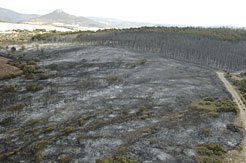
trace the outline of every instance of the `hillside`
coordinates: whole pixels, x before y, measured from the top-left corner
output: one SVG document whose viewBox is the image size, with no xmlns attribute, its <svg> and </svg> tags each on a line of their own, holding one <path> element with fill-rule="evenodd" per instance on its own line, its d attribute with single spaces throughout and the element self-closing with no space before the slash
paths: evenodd
<svg viewBox="0 0 246 163">
<path fill-rule="evenodd" d="M 0 21 L 7 22 L 11 22 L 15 23 L 28 20 L 29 19 L 35 18 L 39 16 L 40 15 L 30 14 L 22 14 L 8 9 L 2 8 L 0 6 Z"/>
<path fill-rule="evenodd" d="M 143 22 L 134 22 L 121 20 L 112 18 L 108 18 L 94 17 L 88 17 L 88 18 L 101 23 L 106 24 L 110 27 L 113 28 L 126 28 L 135 27 L 152 26 L 160 26 L 160 24 L 155 24 Z"/>
<path fill-rule="evenodd" d="M 107 26 L 103 24 L 89 19 L 84 17 L 79 17 L 68 14 L 61 10 L 56 10 L 51 13 L 41 16 L 37 18 L 31 19 L 27 21 L 26 22 L 26 23 L 37 24 L 41 24 L 58 25 L 73 26 L 90 27 L 97 27 L 101 28 Z"/>
</svg>

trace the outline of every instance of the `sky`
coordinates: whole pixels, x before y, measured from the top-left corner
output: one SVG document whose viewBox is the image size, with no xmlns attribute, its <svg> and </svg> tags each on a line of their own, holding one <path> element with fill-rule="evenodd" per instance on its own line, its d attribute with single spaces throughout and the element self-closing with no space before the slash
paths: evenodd
<svg viewBox="0 0 246 163">
<path fill-rule="evenodd" d="M 22 13 L 37 14 L 41 15 L 49 13 L 56 9 L 60 9 L 72 15 L 81 16 L 92 16 L 108 18 L 114 18 L 131 21 L 174 25 L 195 26 L 229 26 L 246 27 L 246 0 L 63 0 L 0 0 L 0 7 L 10 9 Z"/>
</svg>

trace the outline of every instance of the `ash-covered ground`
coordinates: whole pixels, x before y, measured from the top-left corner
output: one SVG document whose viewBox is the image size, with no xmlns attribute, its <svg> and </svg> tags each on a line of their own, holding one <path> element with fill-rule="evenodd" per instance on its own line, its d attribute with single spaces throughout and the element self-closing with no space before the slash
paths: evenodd
<svg viewBox="0 0 246 163">
<path fill-rule="evenodd" d="M 190 163 L 195 162 L 195 147 L 200 144 L 211 142 L 223 144 L 224 150 L 233 149 L 240 143 L 242 136 L 240 132 L 228 129 L 228 125 L 232 123 L 236 115 L 230 112 L 222 112 L 215 116 L 211 111 L 189 107 L 189 103 L 208 96 L 219 97 L 228 95 L 213 69 L 203 68 L 199 66 L 164 58 L 160 54 L 145 53 L 136 53 L 123 49 L 104 47 L 67 44 L 45 44 L 40 46 L 45 50 L 28 49 L 25 58 L 39 57 L 41 69 L 45 72 L 54 75 L 48 79 L 38 81 L 44 85 L 44 89 L 37 92 L 29 92 L 25 90 L 26 83 L 34 80 L 22 76 L 7 80 L 0 80 L 0 87 L 7 82 L 17 84 L 17 92 L 10 97 L 1 96 L 5 102 L 4 108 L 21 101 L 25 106 L 24 110 L 17 113 L 2 108 L 0 116 L 0 154 L 15 152 L 1 160 L 5 162 L 35 162 L 41 158 L 43 162 L 58 162 L 65 158 L 71 162 L 85 163 L 93 162 L 97 159 L 112 156 L 123 155 L 139 162 L 151 163 L 162 162 L 179 162 Z M 211 131 L 210 135 L 204 134 L 204 127 Z"/>
</svg>

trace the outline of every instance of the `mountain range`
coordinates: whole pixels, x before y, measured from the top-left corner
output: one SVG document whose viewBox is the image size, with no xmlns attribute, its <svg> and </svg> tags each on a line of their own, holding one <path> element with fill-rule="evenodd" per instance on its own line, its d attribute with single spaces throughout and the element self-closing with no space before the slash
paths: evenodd
<svg viewBox="0 0 246 163">
<path fill-rule="evenodd" d="M 89 27 L 94 27 L 103 28 L 107 27 L 107 25 L 102 23 L 100 23 L 82 16 L 75 16 L 68 14 L 61 10 L 56 10 L 51 13 L 35 18 L 25 21 L 25 23 L 38 24 L 44 24 L 55 25 L 72 26 Z"/>
<path fill-rule="evenodd" d="M 81 27 L 96 28 L 127 28 L 131 27 L 152 26 L 161 26 L 157 24 L 155 24 L 138 22 L 134 22 L 126 21 L 110 18 L 91 17 L 87 17 L 77 16 L 71 15 L 61 10 L 56 10 L 48 14 L 40 16 L 41 15 L 31 14 L 22 14 L 8 9 L 0 8 L 0 21 L 4 22 L 21 23 L 31 24 L 42 25 L 46 25 L 61 26 L 74 29 L 80 29 Z"/>
</svg>

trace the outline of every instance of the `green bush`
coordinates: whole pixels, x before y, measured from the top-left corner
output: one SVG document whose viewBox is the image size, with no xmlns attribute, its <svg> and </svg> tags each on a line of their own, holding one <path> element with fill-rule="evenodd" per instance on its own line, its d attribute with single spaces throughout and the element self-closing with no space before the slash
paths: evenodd
<svg viewBox="0 0 246 163">
<path fill-rule="evenodd" d="M 216 100 L 212 97 L 211 96 L 204 98 L 204 101 L 214 102 Z"/>
<path fill-rule="evenodd" d="M 13 105 L 8 109 L 11 111 L 22 111 L 24 107 L 24 104 L 20 102 L 18 103 Z"/>
<path fill-rule="evenodd" d="M 109 82 L 111 82 L 115 81 L 119 78 L 117 76 L 110 76 L 105 79 Z"/>
<path fill-rule="evenodd" d="M 41 80 L 45 80 L 49 78 L 49 75 L 45 73 L 40 73 L 39 76 L 40 81 Z"/>
<path fill-rule="evenodd" d="M 207 101 L 203 104 L 207 105 L 211 105 L 212 103 L 209 101 Z"/>
<path fill-rule="evenodd" d="M 25 74 L 29 74 L 41 72 L 39 70 L 39 66 L 35 65 L 25 65 L 23 68 L 23 73 Z"/>
<path fill-rule="evenodd" d="M 38 91 L 43 89 L 43 84 L 39 83 L 31 82 L 26 85 L 26 90 L 29 91 L 34 91 L 32 92 Z"/>
<path fill-rule="evenodd" d="M 217 144 L 209 143 L 208 144 L 204 144 L 200 145 L 199 146 L 197 149 L 197 153 L 200 155 L 206 156 L 215 155 L 220 156 L 224 153 L 225 153 L 221 144 Z"/>
<path fill-rule="evenodd" d="M 232 101 L 227 98 L 222 98 L 218 100 L 215 102 L 215 104 L 218 108 L 218 111 L 227 112 L 231 112 L 238 113 L 239 111 L 238 107 L 236 103 Z"/>
<path fill-rule="evenodd" d="M 115 157 L 111 157 L 99 159 L 96 160 L 96 163 L 136 163 L 136 161 L 129 159 L 124 156 L 113 156 Z"/>
<path fill-rule="evenodd" d="M 246 79 L 245 79 L 241 81 L 240 80 L 239 86 L 239 90 L 243 92 L 246 92 Z"/>
<path fill-rule="evenodd" d="M 208 128 L 204 128 L 203 127 L 202 132 L 205 136 L 209 136 L 211 134 L 211 130 Z"/>
<path fill-rule="evenodd" d="M 30 65 L 37 65 L 35 61 L 33 60 L 29 60 L 27 64 Z"/>
<path fill-rule="evenodd" d="M 12 92 L 16 92 L 16 84 L 5 84 L 3 87 L 3 92 L 6 93 Z"/>
<path fill-rule="evenodd" d="M 147 109 L 145 106 L 141 106 L 138 111 L 138 112 L 142 112 Z"/>
<path fill-rule="evenodd" d="M 201 163 L 224 163 L 222 161 L 216 158 L 206 157 L 205 157 Z"/>
<path fill-rule="evenodd" d="M 63 154 L 61 155 L 60 155 L 58 159 L 58 163 L 69 163 L 70 161 L 71 155 Z"/>
<path fill-rule="evenodd" d="M 39 57 L 35 57 L 34 60 L 36 62 L 40 62 L 40 58 Z"/>
<path fill-rule="evenodd" d="M 16 48 L 15 47 L 11 47 L 11 51 L 13 54 L 16 50 Z"/>
</svg>

